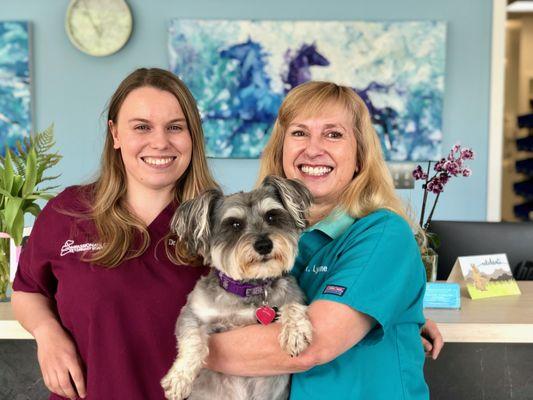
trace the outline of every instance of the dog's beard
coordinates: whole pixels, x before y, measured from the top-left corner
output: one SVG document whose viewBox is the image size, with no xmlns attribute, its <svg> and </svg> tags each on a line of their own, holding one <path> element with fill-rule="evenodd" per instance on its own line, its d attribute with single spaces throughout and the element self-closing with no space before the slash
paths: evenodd
<svg viewBox="0 0 533 400">
<path fill-rule="evenodd" d="M 278 277 L 292 268 L 297 252 L 297 237 L 277 234 L 268 235 L 273 243 L 273 250 L 268 255 L 264 256 L 257 253 L 250 240 L 239 240 L 233 248 L 229 249 L 225 249 L 223 244 L 216 245 L 212 248 L 211 255 L 212 265 L 220 270 L 229 277 L 238 280 L 263 279 Z"/>
</svg>

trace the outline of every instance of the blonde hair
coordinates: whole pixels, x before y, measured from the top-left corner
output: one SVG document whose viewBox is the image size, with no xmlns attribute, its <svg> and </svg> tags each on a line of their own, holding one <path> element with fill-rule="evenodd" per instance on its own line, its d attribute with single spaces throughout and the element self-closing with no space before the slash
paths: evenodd
<svg viewBox="0 0 533 400">
<path fill-rule="evenodd" d="M 299 115 L 305 117 L 312 115 L 319 115 L 324 108 L 331 105 L 339 105 L 352 114 L 353 126 L 356 142 L 356 173 L 350 184 L 346 187 L 340 198 L 339 205 L 354 218 L 360 218 L 380 208 L 388 209 L 403 217 L 417 231 L 417 226 L 407 214 L 406 210 L 400 198 L 396 194 L 392 178 L 383 157 L 380 141 L 372 125 L 369 112 L 364 102 L 353 89 L 328 82 L 311 81 L 298 86 L 290 91 L 280 107 L 270 139 L 266 146 L 261 159 L 258 183 L 269 175 L 285 176 L 283 169 L 283 144 L 286 131 L 291 122 Z"/>
<path fill-rule="evenodd" d="M 137 257 L 144 253 L 150 244 L 150 239 L 146 224 L 134 215 L 125 204 L 125 197 L 127 188 L 126 173 L 120 151 L 113 148 L 112 136 L 108 124 L 99 177 L 94 181 L 91 198 L 90 215 L 96 227 L 99 242 L 104 246 L 87 260 L 109 268 L 115 267 L 125 260 Z M 195 197 L 206 189 L 218 187 L 209 171 L 205 154 L 203 132 L 199 113 L 194 98 L 183 82 L 170 72 L 156 68 L 142 68 L 134 71 L 123 80 L 109 101 L 107 121 L 112 121 L 116 125 L 119 112 L 124 101 L 130 92 L 141 87 L 151 87 L 171 93 L 176 97 L 184 113 L 192 142 L 192 152 L 191 161 L 187 169 L 177 181 L 174 190 L 175 201 L 180 203 Z"/>
</svg>

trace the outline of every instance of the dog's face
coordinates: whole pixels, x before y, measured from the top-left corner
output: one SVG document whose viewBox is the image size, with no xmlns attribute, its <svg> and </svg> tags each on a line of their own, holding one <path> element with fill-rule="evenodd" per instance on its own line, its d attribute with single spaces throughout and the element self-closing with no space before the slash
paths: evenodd
<svg viewBox="0 0 533 400">
<path fill-rule="evenodd" d="M 204 262 L 217 268 L 230 277 L 237 280 L 276 277 L 290 270 L 296 257 L 299 234 L 306 226 L 306 219 L 311 200 L 310 192 L 300 182 L 274 177 L 267 177 L 260 187 L 250 192 L 223 196 L 221 192 L 212 190 L 205 193 L 193 200 L 183 203 L 177 210 L 172 223 L 172 228 L 177 234 L 179 239 L 186 244 L 190 252 L 198 253 L 204 258 Z"/>
</svg>

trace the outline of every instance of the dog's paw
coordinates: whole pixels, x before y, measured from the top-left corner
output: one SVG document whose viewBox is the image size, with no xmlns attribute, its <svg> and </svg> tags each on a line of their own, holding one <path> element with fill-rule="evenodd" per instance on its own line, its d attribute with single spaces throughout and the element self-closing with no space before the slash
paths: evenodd
<svg viewBox="0 0 533 400">
<path fill-rule="evenodd" d="M 280 336 L 280 343 L 282 350 L 289 354 L 289 355 L 293 357 L 297 356 L 301 353 L 308 347 L 311 342 L 312 338 L 311 328 L 302 331 L 294 330 L 289 328 L 283 329 L 283 327 Z"/>
<path fill-rule="evenodd" d="M 163 388 L 165 394 L 165 398 L 169 400 L 179 400 L 186 399 L 190 394 L 192 390 L 193 384 L 193 380 L 187 374 L 183 372 L 177 371 L 171 369 L 167 374 L 161 381 L 161 385 Z"/>
<path fill-rule="evenodd" d="M 308 347 L 312 340 L 312 326 L 307 316 L 305 306 L 298 304 L 292 304 L 282 307 L 281 314 L 281 321 L 282 325 L 279 339 L 282 350 L 284 351 L 293 357 L 298 355 L 301 353 Z"/>
</svg>

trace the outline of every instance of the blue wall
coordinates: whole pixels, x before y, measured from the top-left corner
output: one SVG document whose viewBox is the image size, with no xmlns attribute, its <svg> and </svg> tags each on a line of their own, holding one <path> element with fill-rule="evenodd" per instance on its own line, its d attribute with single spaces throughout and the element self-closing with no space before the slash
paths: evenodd
<svg viewBox="0 0 533 400">
<path fill-rule="evenodd" d="M 444 219 L 484 220 L 486 213 L 490 69 L 492 2 L 487 0 L 365 0 L 272 0 L 268 1 L 250 0 L 199 0 L 191 1 L 167 0 L 127 0 L 133 12 L 134 26 L 132 37 L 125 47 L 115 55 L 102 58 L 90 57 L 80 52 L 70 44 L 64 29 L 64 22 L 68 0 L 2 0 L 0 4 L 0 20 L 28 20 L 32 22 L 33 100 L 35 128 L 40 131 L 54 121 L 59 148 L 64 157 L 56 172 L 63 174 L 59 183 L 64 186 L 89 181 L 97 171 L 105 124 L 103 113 L 106 102 L 122 78 L 138 66 L 168 67 L 166 28 L 170 17 L 225 19 L 382 20 L 442 20 L 448 22 L 446 79 L 443 124 L 444 137 L 443 150 L 458 142 L 473 147 L 478 155 L 471 165 L 475 174 L 470 178 L 451 181 L 442 196 L 435 217 Z M 216 177 L 228 192 L 252 188 L 258 168 L 258 160 L 211 160 L 210 164 Z M 418 188 L 413 191 L 400 191 L 401 196 L 412 203 L 414 210 L 419 208 L 422 191 Z"/>
</svg>

